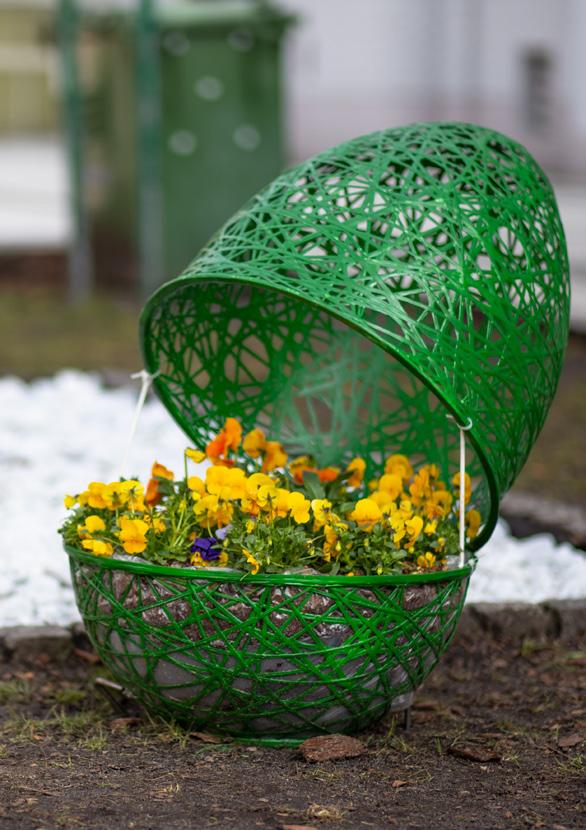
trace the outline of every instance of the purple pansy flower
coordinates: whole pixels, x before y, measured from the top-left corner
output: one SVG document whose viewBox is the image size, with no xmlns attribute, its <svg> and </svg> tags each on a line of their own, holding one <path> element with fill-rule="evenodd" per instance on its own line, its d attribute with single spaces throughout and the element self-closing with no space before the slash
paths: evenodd
<svg viewBox="0 0 586 830">
<path fill-rule="evenodd" d="M 221 554 L 221 549 L 215 539 L 202 537 L 197 537 L 191 547 L 191 552 L 199 554 L 204 561 L 213 561 L 218 560 Z"/>
</svg>

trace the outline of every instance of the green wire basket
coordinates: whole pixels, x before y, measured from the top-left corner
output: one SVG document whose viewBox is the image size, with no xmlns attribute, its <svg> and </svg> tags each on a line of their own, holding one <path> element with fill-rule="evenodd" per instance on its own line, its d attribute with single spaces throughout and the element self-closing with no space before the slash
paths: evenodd
<svg viewBox="0 0 586 830">
<path fill-rule="evenodd" d="M 389 712 L 409 708 L 415 690 L 428 675 L 452 639 L 465 598 L 471 567 L 427 575 L 355 577 L 257 575 L 243 578 L 241 574 L 157 566 L 126 560 L 99 559 L 68 547 L 75 593 L 87 632 L 99 655 L 118 681 L 150 711 L 190 727 L 248 739 L 293 743 L 320 732 L 356 732 Z"/>
<path fill-rule="evenodd" d="M 569 272 L 564 235 L 553 191 L 544 173 L 523 147 L 497 132 L 469 124 L 430 123 L 377 132 L 335 147 L 282 174 L 231 218 L 179 278 L 163 286 L 147 302 L 140 321 L 144 361 L 161 401 L 197 447 L 202 447 L 229 416 L 238 418 L 246 430 L 259 426 L 283 443 L 290 454 L 313 453 L 323 466 L 363 456 L 370 474 L 379 471 L 390 452 L 406 453 L 415 462 L 434 461 L 447 481 L 459 467 L 463 428 L 468 436 L 466 466 L 472 477 L 472 500 L 483 516 L 483 527 L 469 549 L 477 550 L 494 531 L 500 499 L 517 476 L 543 424 L 559 379 L 569 328 Z M 245 736 L 301 737 L 321 731 L 360 729 L 389 709 L 403 707 L 450 642 L 463 602 L 472 565 L 428 576 L 353 578 L 262 576 L 242 578 L 218 572 L 160 568 L 124 560 L 98 560 L 69 549 L 79 607 L 96 649 L 117 678 L 152 710 L 216 731 Z"/>
</svg>

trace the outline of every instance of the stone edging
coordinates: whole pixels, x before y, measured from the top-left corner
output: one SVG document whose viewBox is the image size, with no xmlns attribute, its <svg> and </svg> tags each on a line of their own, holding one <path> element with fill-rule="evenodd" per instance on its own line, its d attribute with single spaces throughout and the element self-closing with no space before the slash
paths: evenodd
<svg viewBox="0 0 586 830">
<path fill-rule="evenodd" d="M 459 626 L 457 637 L 470 640 L 487 638 L 497 642 L 521 645 L 525 641 L 542 642 L 557 641 L 563 644 L 576 644 L 586 636 L 586 598 L 574 600 L 551 600 L 539 604 L 521 603 L 478 603 L 465 606 Z M 88 651 L 91 647 L 81 623 L 75 623 L 68 627 L 49 625 L 0 628 L 0 661 L 43 659 L 48 662 L 66 661 L 75 648 Z"/>
<path fill-rule="evenodd" d="M 586 509 L 553 500 L 540 497 L 527 493 L 508 492 L 500 504 L 500 511 L 503 517 L 511 527 L 514 536 L 523 536 L 532 535 L 539 532 L 544 532 L 553 534 L 558 542 L 568 541 L 573 545 L 586 551 Z"/>
</svg>

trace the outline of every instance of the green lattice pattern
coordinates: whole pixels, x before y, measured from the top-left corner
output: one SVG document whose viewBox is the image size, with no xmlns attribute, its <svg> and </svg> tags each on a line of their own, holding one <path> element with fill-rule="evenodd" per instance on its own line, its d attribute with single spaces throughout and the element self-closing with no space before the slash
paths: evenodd
<svg viewBox="0 0 586 830">
<path fill-rule="evenodd" d="M 171 413 L 200 447 L 227 415 L 240 418 L 247 429 L 260 423 L 292 451 L 315 450 L 323 464 L 363 454 L 374 468 L 388 453 L 398 451 L 439 463 L 446 477 L 457 470 L 457 431 L 446 414 L 454 414 L 462 425 L 471 419 L 468 464 L 474 479 L 474 498 L 486 522 L 473 546 L 479 547 L 493 531 L 499 499 L 517 475 L 542 425 L 556 388 L 568 332 L 569 284 L 565 241 L 553 192 L 542 170 L 520 145 L 493 131 L 472 125 L 435 123 L 383 131 L 354 140 L 319 155 L 280 176 L 230 220 L 177 281 L 167 284 L 151 298 L 142 315 L 142 336 L 146 367 L 159 373 L 155 387 Z"/>
<path fill-rule="evenodd" d="M 430 672 L 450 642 L 461 612 L 471 568 L 427 576 L 359 578 L 261 575 L 243 580 L 241 576 L 98 559 L 68 548 L 77 603 L 87 631 L 100 657 L 123 686 L 132 691 L 148 710 L 194 727 L 247 738 L 299 739 L 321 732 L 351 732 L 364 728 L 386 712 L 410 706 L 413 692 Z"/>
</svg>

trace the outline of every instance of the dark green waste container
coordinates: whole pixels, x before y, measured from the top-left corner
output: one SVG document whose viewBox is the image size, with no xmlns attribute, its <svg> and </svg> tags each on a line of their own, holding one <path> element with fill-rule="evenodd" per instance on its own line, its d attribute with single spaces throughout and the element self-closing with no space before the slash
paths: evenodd
<svg viewBox="0 0 586 830">
<path fill-rule="evenodd" d="M 70 121 L 69 140 L 77 142 L 78 186 L 83 192 L 76 205 L 87 214 L 77 223 L 87 234 L 95 273 L 113 283 L 130 278 L 137 279 L 144 294 L 180 272 L 220 225 L 241 205 L 281 169 L 285 160 L 281 124 L 281 47 L 284 33 L 293 19 L 269 3 L 246 0 L 167 0 L 139 2 L 131 12 L 102 3 L 99 12 L 83 11 L 69 0 L 76 22 L 67 14 L 66 36 L 75 42 L 75 77 L 68 80 L 73 99 L 67 109 Z"/>
</svg>

